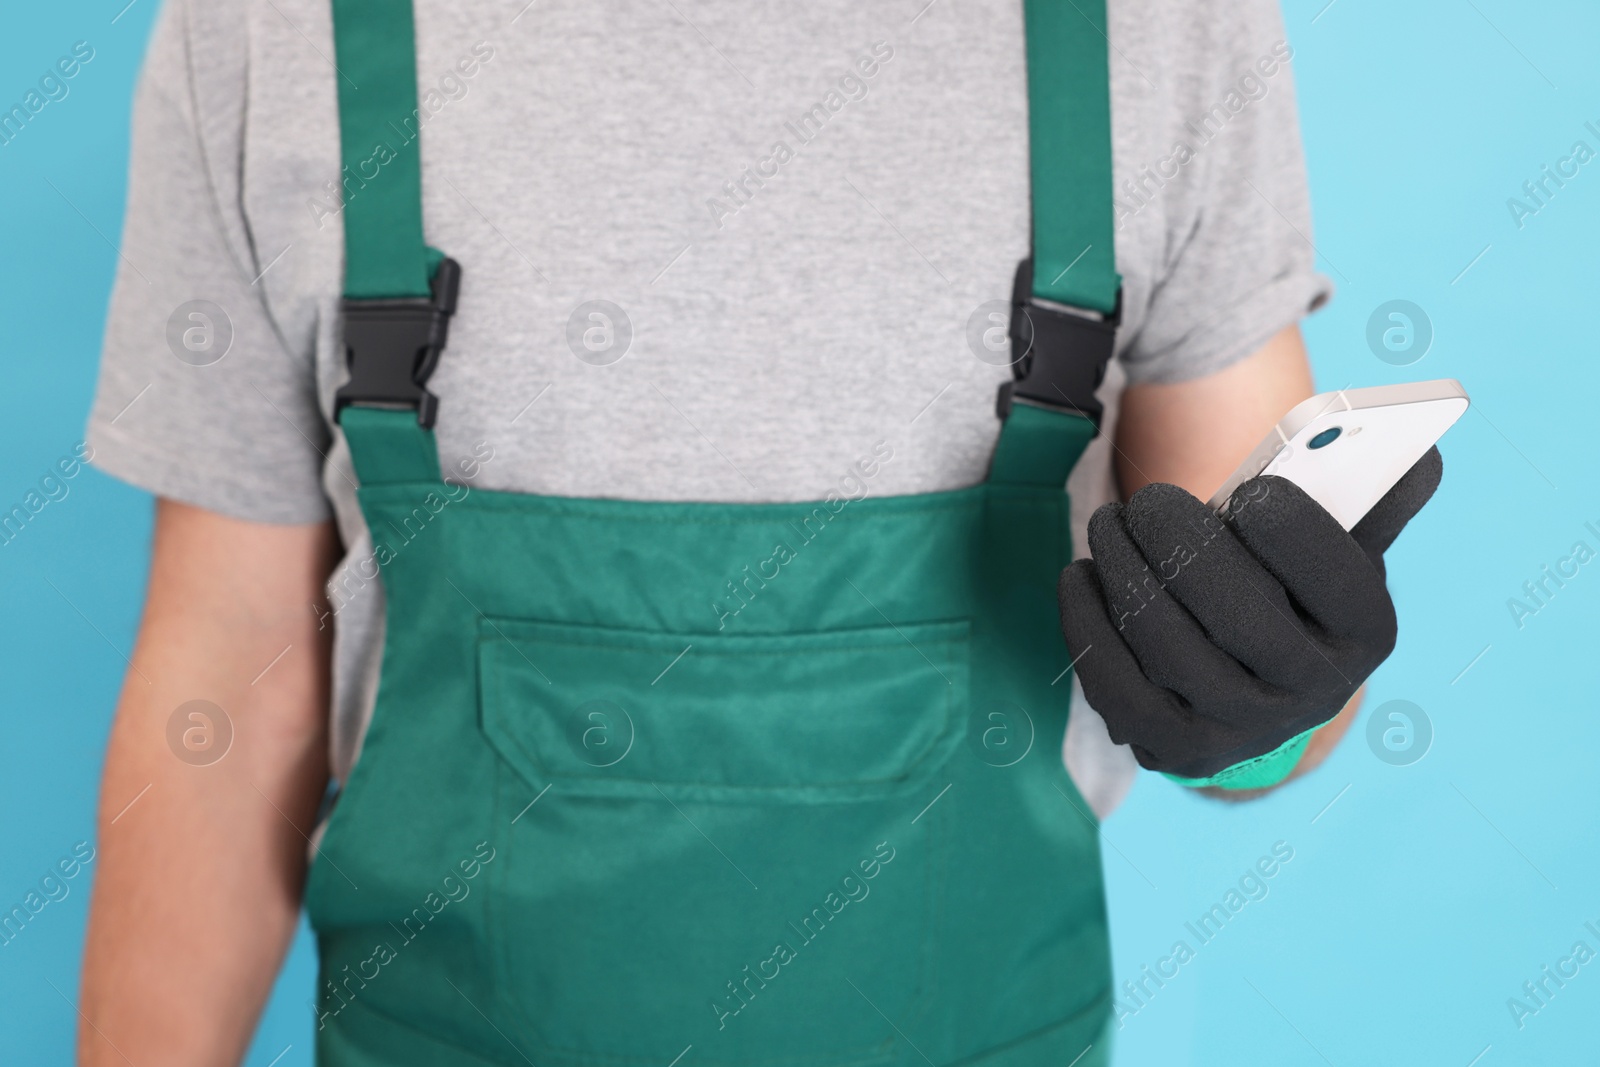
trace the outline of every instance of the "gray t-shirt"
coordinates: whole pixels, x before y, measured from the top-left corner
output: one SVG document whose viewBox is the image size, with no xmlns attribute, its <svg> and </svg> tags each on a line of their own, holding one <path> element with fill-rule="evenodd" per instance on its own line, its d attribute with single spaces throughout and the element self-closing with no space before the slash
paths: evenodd
<svg viewBox="0 0 1600 1067">
<path fill-rule="evenodd" d="M 823 498 L 882 442 L 894 450 L 869 487 L 873 495 L 930 492 L 980 482 L 996 440 L 995 389 L 1011 372 L 984 306 L 1008 298 L 1014 265 L 1028 250 L 1029 197 L 1021 4 L 1014 0 L 818 0 L 802 5 L 752 5 L 741 0 L 542 0 L 536 3 L 415 2 L 427 239 L 464 263 L 465 280 L 449 346 L 430 385 L 440 398 L 437 434 L 443 464 L 489 489 L 649 500 L 796 501 Z M 353 560 L 368 554 L 347 454 L 330 421 L 332 396 L 345 374 L 335 338 L 343 265 L 335 67 L 326 0 L 166 0 L 137 93 L 127 222 L 89 437 L 102 468 L 152 492 L 244 519 L 286 524 L 336 517 Z M 1288 49 L 1275 0 L 1112 0 L 1109 10 L 1119 268 L 1125 279 L 1123 329 L 1107 390 L 1112 416 L 1120 383 L 1176 381 L 1212 373 L 1241 358 L 1326 298 L 1328 284 L 1316 272 Z M 382 641 L 381 589 L 335 581 L 334 766 L 341 778 L 353 763 L 375 691 Z M 1106 810 L 1125 789 L 1134 765 L 1077 697 L 1066 761 L 1095 807 Z M 1115 493 L 1104 435 L 1073 474 L 1075 525 Z"/>
</svg>

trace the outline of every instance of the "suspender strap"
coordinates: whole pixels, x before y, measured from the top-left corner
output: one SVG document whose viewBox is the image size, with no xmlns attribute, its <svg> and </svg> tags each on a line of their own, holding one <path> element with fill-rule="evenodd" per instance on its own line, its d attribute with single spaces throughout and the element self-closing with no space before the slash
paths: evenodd
<svg viewBox="0 0 1600 1067">
<path fill-rule="evenodd" d="M 1063 488 L 1073 467 L 1096 434 L 1095 424 L 1086 418 L 1033 405 L 1017 404 L 1004 422 L 991 464 L 989 481 L 996 483 L 1045 486 L 1058 489 Z"/>
<path fill-rule="evenodd" d="M 1116 310 L 1121 280 L 1115 269 L 1110 91 L 1105 0 L 1025 0 L 1033 227 L 1033 280 L 1030 294 L 1038 299 L 1110 315 Z"/>
<path fill-rule="evenodd" d="M 342 414 L 350 407 L 383 409 L 425 431 L 433 425 L 438 402 L 424 386 L 446 344 L 449 317 L 454 313 L 461 272 L 458 264 L 426 246 L 423 234 L 419 109 L 418 105 L 412 0 L 332 0 L 342 157 L 342 191 L 346 257 L 342 334 L 351 377 L 335 396 L 335 418 L 350 429 Z M 362 454 L 372 450 L 352 444 L 358 471 L 368 485 L 371 463 Z"/>
<path fill-rule="evenodd" d="M 332 0 L 341 138 L 346 256 L 345 296 L 350 299 L 427 299 L 430 277 L 423 228 L 412 0 Z"/>
<path fill-rule="evenodd" d="M 1020 264 L 1014 279 L 1010 333 L 1016 380 L 1001 387 L 997 410 L 1004 423 L 989 478 L 1003 483 L 1061 486 L 1097 430 L 1103 410 L 1095 395 L 1113 352 L 1121 305 L 1121 280 L 1115 269 L 1112 139 L 1105 0 L 1024 0 L 1029 103 L 1030 168 L 1032 191 L 1032 255 Z"/>
</svg>

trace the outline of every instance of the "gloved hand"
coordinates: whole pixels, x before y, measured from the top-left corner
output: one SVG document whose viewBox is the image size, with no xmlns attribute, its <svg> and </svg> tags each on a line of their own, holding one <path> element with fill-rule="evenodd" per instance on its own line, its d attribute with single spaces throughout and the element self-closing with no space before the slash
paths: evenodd
<svg viewBox="0 0 1600 1067">
<path fill-rule="evenodd" d="M 1104 717 L 1113 741 L 1130 744 L 1141 765 L 1198 784 L 1261 786 L 1285 778 L 1305 745 L 1301 735 L 1333 718 L 1396 644 L 1396 616 L 1385 583 L 1382 553 L 1433 494 L 1442 476 L 1442 458 L 1432 448 L 1349 533 L 1297 485 L 1273 475 L 1248 480 L 1235 491 L 1223 518 L 1184 490 L 1169 484 L 1148 484 L 1124 504 L 1110 503 L 1093 513 L 1088 534 L 1092 559 L 1077 560 L 1062 572 L 1059 589 L 1062 628 L 1088 701 Z M 1262 774 L 1272 760 L 1285 766 Z"/>
</svg>

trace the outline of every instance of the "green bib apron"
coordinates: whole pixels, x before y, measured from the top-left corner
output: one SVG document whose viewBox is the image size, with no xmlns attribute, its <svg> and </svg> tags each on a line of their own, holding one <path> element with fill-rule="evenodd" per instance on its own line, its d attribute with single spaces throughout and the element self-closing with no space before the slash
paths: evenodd
<svg viewBox="0 0 1600 1067">
<path fill-rule="evenodd" d="M 326 824 L 306 893 L 319 944 L 318 1061 L 330 1067 L 675 1067 L 864 1067 L 894 1064 L 1090 1067 L 1106 1063 L 1110 973 L 1096 822 L 1060 761 L 1070 690 L 1055 601 L 1057 574 L 1072 558 L 1065 479 L 1097 427 L 1093 392 L 1110 354 L 1120 283 L 1114 271 L 1104 3 L 1029 0 L 1026 6 L 1035 218 L 1034 259 L 1019 270 L 1011 325 L 1018 377 L 1002 391 L 1003 430 L 987 482 L 967 489 L 909 496 L 752 505 L 573 499 L 472 489 L 442 480 L 431 427 L 437 404 L 424 385 L 442 350 L 461 270 L 423 245 L 411 11 L 409 0 L 334 0 L 346 190 L 346 341 L 352 376 L 336 402 L 386 593 L 387 627 L 379 695 L 360 756 Z"/>
</svg>

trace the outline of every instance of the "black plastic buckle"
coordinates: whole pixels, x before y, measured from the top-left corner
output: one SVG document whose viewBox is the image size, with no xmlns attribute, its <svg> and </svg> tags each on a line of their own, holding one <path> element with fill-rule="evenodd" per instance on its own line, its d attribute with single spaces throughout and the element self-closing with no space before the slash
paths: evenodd
<svg viewBox="0 0 1600 1067">
<path fill-rule="evenodd" d="M 350 404 L 389 408 L 415 408 L 420 426 L 431 429 L 437 413 L 437 397 L 424 388 L 446 344 L 449 319 L 455 310 L 462 270 L 457 262 L 447 257 L 439 263 L 431 283 L 432 299 L 346 299 L 342 301 L 344 344 L 351 378 L 335 393 L 334 414 L 336 422 L 342 409 Z"/>
<path fill-rule="evenodd" d="M 1091 420 L 1098 431 L 1104 409 L 1095 395 L 1114 351 L 1116 332 L 1121 323 L 1122 295 L 1119 287 L 1115 308 L 1108 317 L 1038 301 L 1032 293 L 1033 262 L 1031 257 L 1021 261 L 1015 273 L 1010 330 L 1015 380 L 1001 385 L 996 408 L 1001 419 L 1007 417 L 1015 401 L 1074 412 Z"/>
</svg>

